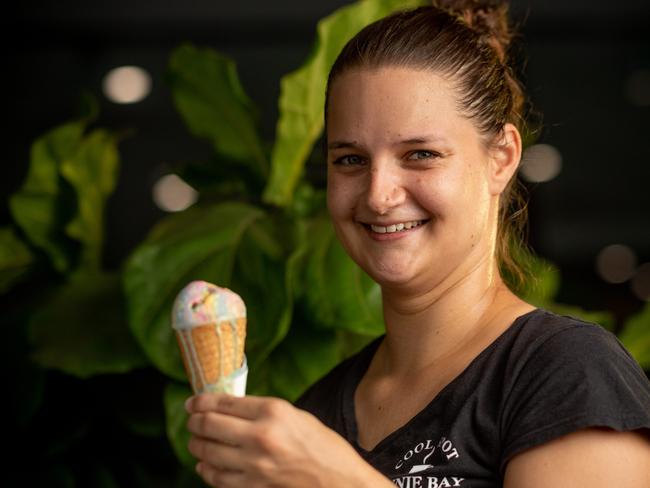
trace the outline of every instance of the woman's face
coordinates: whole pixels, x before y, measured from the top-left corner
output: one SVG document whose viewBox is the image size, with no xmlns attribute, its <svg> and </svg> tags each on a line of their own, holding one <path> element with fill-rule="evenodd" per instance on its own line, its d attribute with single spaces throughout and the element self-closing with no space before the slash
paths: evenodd
<svg viewBox="0 0 650 488">
<path fill-rule="evenodd" d="M 495 239 L 498 198 L 488 185 L 488 153 L 474 124 L 457 112 L 455 95 L 447 81 L 430 72 L 393 67 L 376 69 L 354 69 L 341 74 L 331 86 L 328 110 L 328 208 L 338 236 L 350 256 L 382 286 L 434 287 L 450 276 L 451 282 L 474 269 L 484 258 L 491 258 Z"/>
</svg>

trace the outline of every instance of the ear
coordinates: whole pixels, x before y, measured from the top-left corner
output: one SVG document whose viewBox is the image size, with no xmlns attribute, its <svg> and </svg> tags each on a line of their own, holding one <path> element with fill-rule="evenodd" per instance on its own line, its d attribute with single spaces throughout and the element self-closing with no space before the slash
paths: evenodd
<svg viewBox="0 0 650 488">
<path fill-rule="evenodd" d="M 506 123 L 501 133 L 498 135 L 494 145 L 490 151 L 490 156 L 488 172 L 489 190 L 491 195 L 500 195 L 504 190 L 518 168 L 520 162 L 522 150 L 522 142 L 520 133 L 514 125 L 510 123 Z"/>
</svg>

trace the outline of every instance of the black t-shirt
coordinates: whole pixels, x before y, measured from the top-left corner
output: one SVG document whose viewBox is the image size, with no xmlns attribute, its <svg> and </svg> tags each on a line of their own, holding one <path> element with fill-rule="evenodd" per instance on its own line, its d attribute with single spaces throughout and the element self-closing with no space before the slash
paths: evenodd
<svg viewBox="0 0 650 488">
<path fill-rule="evenodd" d="M 650 383 L 642 370 L 614 335 L 596 325 L 541 309 L 536 309 L 517 318 L 509 328 L 481 353 L 419 413 L 368 451 L 358 445 L 353 395 L 383 337 L 377 338 L 357 354 L 342 362 L 303 394 L 295 405 L 310 412 L 350 442 L 365 460 L 402 488 L 481 487 L 497 487 L 502 485 L 505 466 L 516 453 L 585 427 L 605 426 L 621 431 L 650 429 Z"/>
</svg>

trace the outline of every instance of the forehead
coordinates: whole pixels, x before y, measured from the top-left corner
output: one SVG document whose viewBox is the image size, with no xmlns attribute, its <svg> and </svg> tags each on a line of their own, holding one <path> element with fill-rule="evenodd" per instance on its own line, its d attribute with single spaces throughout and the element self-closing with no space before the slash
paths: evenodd
<svg viewBox="0 0 650 488">
<path fill-rule="evenodd" d="M 473 128 L 472 124 L 457 110 L 457 96 L 450 82 L 441 76 L 428 71 L 397 67 L 384 67 L 376 69 L 361 68 L 348 70 L 334 80 L 330 89 L 328 104 L 328 139 L 337 135 L 391 133 L 447 132 L 448 135 Z"/>
</svg>

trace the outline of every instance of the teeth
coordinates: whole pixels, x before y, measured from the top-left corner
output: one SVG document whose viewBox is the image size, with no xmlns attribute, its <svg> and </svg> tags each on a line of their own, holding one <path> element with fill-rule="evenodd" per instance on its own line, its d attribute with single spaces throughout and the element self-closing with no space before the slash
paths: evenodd
<svg viewBox="0 0 650 488">
<path fill-rule="evenodd" d="M 370 226 L 373 232 L 380 233 L 392 233 L 410 229 L 420 225 L 424 222 L 420 220 L 421 221 L 411 221 L 402 223 L 394 224 L 387 226 L 382 226 L 372 225 Z"/>
</svg>

